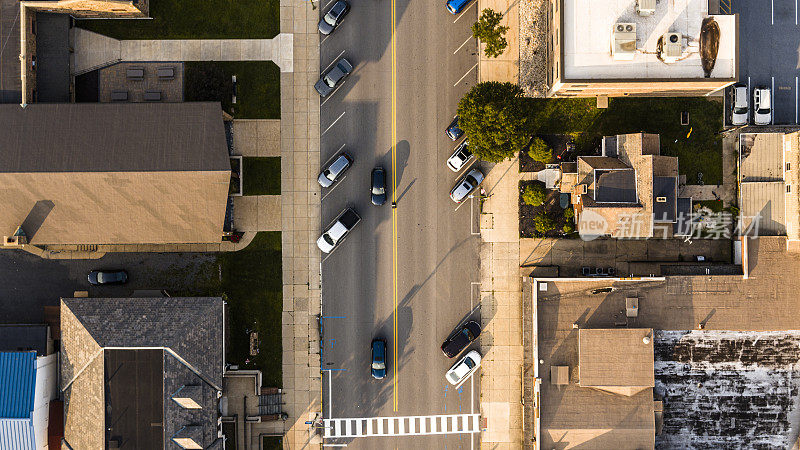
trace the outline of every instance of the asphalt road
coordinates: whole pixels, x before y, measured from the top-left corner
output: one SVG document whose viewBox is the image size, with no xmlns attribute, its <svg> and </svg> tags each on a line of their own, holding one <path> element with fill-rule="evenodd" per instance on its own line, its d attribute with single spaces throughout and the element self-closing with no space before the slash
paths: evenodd
<svg viewBox="0 0 800 450">
<path fill-rule="evenodd" d="M 457 179 L 465 173 L 454 174 L 444 164 L 455 146 L 442 132 L 454 115 L 458 100 L 477 82 L 475 44 L 469 28 L 478 16 L 474 3 L 456 18 L 445 10 L 444 1 L 405 0 L 396 3 L 396 132 L 397 310 L 395 315 L 392 214 L 390 203 L 378 208 L 370 204 L 369 187 L 371 169 L 380 164 L 392 175 L 391 1 L 352 0 L 352 9 L 339 29 L 321 41 L 321 70 L 344 54 L 356 68 L 339 90 L 321 102 L 321 160 L 322 165 L 344 146 L 356 162 L 336 186 L 322 191 L 322 225 L 323 229 L 348 205 L 362 215 L 362 222 L 322 263 L 323 331 L 322 369 L 327 372 L 323 379 L 323 414 L 334 418 L 453 414 L 478 412 L 479 373 L 458 392 L 447 383 L 443 375 L 454 361 L 443 356 L 438 346 L 466 316 L 478 319 L 478 250 L 478 199 L 470 199 L 457 208 L 447 195 Z M 343 442 L 359 448 L 471 448 L 470 434 L 439 436 L 360 438 Z M 369 372 L 371 339 L 385 338 L 391 354 L 397 347 L 397 365 L 392 367 L 395 355 L 390 354 L 389 376 L 381 381 L 373 380 Z M 331 0 L 322 2 L 321 13 L 331 6 Z"/>
<path fill-rule="evenodd" d="M 739 14 L 739 81 L 748 85 L 750 109 L 753 109 L 752 90 L 759 86 L 765 86 L 772 89 L 774 102 L 773 109 L 773 120 L 775 124 L 789 125 L 800 123 L 800 96 L 798 89 L 800 70 L 798 63 L 798 48 L 800 44 L 800 14 L 796 0 L 772 0 L 768 2 L 751 2 L 740 0 L 732 0 L 731 5 L 732 12 Z M 753 124 L 751 111 L 750 124 Z"/>
</svg>

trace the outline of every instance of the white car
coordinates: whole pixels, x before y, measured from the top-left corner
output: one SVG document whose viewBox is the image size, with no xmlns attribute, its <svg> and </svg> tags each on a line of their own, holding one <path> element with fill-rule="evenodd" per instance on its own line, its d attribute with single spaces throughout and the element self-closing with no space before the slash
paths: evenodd
<svg viewBox="0 0 800 450">
<path fill-rule="evenodd" d="M 481 355 L 476 350 L 472 350 L 451 367 L 448 371 L 446 375 L 447 380 L 451 385 L 458 386 L 468 379 L 480 366 L 481 360 Z"/>
<path fill-rule="evenodd" d="M 746 125 L 748 121 L 749 111 L 747 86 L 742 84 L 737 84 L 733 86 L 732 112 L 731 119 L 731 124 L 737 126 Z"/>
<path fill-rule="evenodd" d="M 360 216 L 356 212 L 350 208 L 346 208 L 333 222 L 317 240 L 317 244 L 320 250 L 325 253 L 330 253 L 338 244 L 342 242 L 347 235 L 361 220 Z"/>
<path fill-rule="evenodd" d="M 757 87 L 754 91 L 753 95 L 754 97 L 754 123 L 757 125 L 766 125 L 770 124 L 772 120 L 771 99 L 771 92 L 770 88 L 764 87 Z"/>
<path fill-rule="evenodd" d="M 465 139 L 462 143 L 457 146 L 453 154 L 448 158 L 447 163 L 448 168 L 454 172 L 459 172 L 467 163 L 473 159 L 474 155 L 469 149 L 468 144 L 468 140 Z"/>
</svg>

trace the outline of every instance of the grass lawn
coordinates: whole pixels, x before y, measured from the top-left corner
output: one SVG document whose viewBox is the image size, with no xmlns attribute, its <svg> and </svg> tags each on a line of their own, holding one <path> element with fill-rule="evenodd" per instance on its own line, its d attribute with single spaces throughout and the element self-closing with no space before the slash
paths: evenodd
<svg viewBox="0 0 800 450">
<path fill-rule="evenodd" d="M 186 62 L 184 68 L 184 95 L 186 101 L 220 101 L 224 111 L 239 119 L 280 119 L 280 68 L 270 61 L 215 62 L 204 61 L 202 62 Z M 236 76 L 237 103 L 232 104 L 233 88 L 232 75 Z"/>
<path fill-rule="evenodd" d="M 227 361 L 246 369 L 259 368 L 263 373 L 263 386 L 268 387 L 280 387 L 282 383 L 282 342 L 281 338 L 282 304 L 281 232 L 259 232 L 249 246 L 241 251 L 222 253 L 218 255 L 218 262 L 221 269 L 221 291 L 227 297 L 228 307 L 228 323 L 230 331 L 230 340 Z M 249 331 L 257 331 L 259 340 L 259 354 L 253 357 L 249 355 Z"/>
<path fill-rule="evenodd" d="M 280 161 L 280 157 L 245 157 L 243 160 L 243 195 L 247 196 L 252 195 L 280 195 L 281 186 Z"/>
<path fill-rule="evenodd" d="M 281 450 L 283 447 L 282 443 L 283 441 L 283 437 L 271 436 L 264 436 L 262 440 L 262 445 L 261 450 Z"/>
<path fill-rule="evenodd" d="M 722 140 L 718 133 L 722 128 L 721 103 L 699 98 L 611 98 L 607 109 L 597 109 L 595 98 L 585 99 L 528 99 L 535 134 L 556 134 L 561 133 L 573 135 L 579 154 L 590 154 L 599 147 L 602 136 L 639 132 L 660 133 L 661 155 L 678 156 L 680 173 L 686 175 L 686 184 L 698 184 L 698 173 L 702 172 L 702 181 L 706 184 L 722 184 Z M 688 111 L 690 116 L 689 126 L 681 126 L 679 114 L 683 111 Z"/>
<path fill-rule="evenodd" d="M 722 200 L 707 200 L 703 201 L 697 201 L 693 202 L 694 207 L 698 208 L 702 207 L 707 208 L 714 213 L 718 213 L 724 211 L 724 206 Z"/>
<path fill-rule="evenodd" d="M 111 19 L 77 20 L 78 27 L 119 39 L 267 39 L 275 37 L 279 32 L 279 0 L 150 0 L 150 19 Z"/>
</svg>

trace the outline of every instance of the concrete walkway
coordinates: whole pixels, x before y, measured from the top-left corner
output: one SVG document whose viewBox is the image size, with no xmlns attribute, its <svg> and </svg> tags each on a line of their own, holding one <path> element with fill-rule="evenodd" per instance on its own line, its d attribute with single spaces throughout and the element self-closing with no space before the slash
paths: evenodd
<svg viewBox="0 0 800 450">
<path fill-rule="evenodd" d="M 119 40 L 79 28 L 73 28 L 73 75 L 77 75 L 122 61 L 274 61 L 283 72 L 293 72 L 293 34 L 282 33 L 272 39 L 229 39 L 207 40 L 203 39 L 185 40 Z"/>
<path fill-rule="evenodd" d="M 281 121 L 272 119 L 233 119 L 233 134 L 234 154 L 246 157 L 277 157 L 281 156 Z"/>
<path fill-rule="evenodd" d="M 488 8 L 503 14 L 501 25 L 510 27 L 505 35 L 508 45 L 505 51 L 496 58 L 487 58 L 483 52 L 484 44 L 479 44 L 479 81 L 495 81 L 517 83 L 520 71 L 519 66 L 520 49 L 519 40 L 520 23 L 519 18 L 519 0 L 479 0 L 477 14 L 479 18 L 482 10 Z M 472 14 L 470 9 L 461 14 Z"/>
<path fill-rule="evenodd" d="M 480 438 L 487 449 L 518 449 L 522 447 L 522 368 L 523 354 L 521 324 L 521 278 L 519 274 L 520 242 L 519 235 L 518 198 L 519 162 L 515 159 L 497 164 L 489 172 L 482 186 L 486 190 L 488 197 L 484 204 L 481 219 L 481 312 L 483 331 L 481 337 L 481 346 L 483 356 L 481 386 L 481 413 L 487 424 Z"/>
</svg>

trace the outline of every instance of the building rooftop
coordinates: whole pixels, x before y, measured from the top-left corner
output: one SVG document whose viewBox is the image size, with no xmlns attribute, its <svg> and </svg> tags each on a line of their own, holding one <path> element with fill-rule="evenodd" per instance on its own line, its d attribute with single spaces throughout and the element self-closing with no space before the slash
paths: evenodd
<svg viewBox="0 0 800 450">
<path fill-rule="evenodd" d="M 653 387 L 653 354 L 652 329 L 613 329 L 580 329 L 578 334 L 579 364 L 579 382 L 581 387 L 592 387 L 622 394 L 621 388 L 639 388 L 628 392 L 637 392 L 647 387 Z"/>
<path fill-rule="evenodd" d="M 0 352 L 0 419 L 21 419 L 30 418 L 34 407 L 36 372 L 36 352 Z"/>
<path fill-rule="evenodd" d="M 654 220 L 672 222 L 676 221 L 677 199 L 677 177 L 663 177 L 655 176 L 653 179 L 653 208 Z"/>
<path fill-rule="evenodd" d="M 636 175 L 634 170 L 630 168 L 618 170 L 595 170 L 595 201 L 603 203 L 637 203 L 636 180 Z"/>
<path fill-rule="evenodd" d="M 48 326 L 44 324 L 36 325 L 27 325 L 5 324 L 0 326 L 0 351 L 16 352 L 33 351 L 38 356 L 46 356 L 52 352 L 50 338 Z"/>
<path fill-rule="evenodd" d="M 636 1 L 626 0 L 563 0 L 563 36 L 564 74 L 566 79 L 704 79 L 704 71 L 700 55 L 700 34 L 703 21 L 708 15 L 708 2 L 704 0 L 674 0 L 653 2 L 656 9 L 652 15 L 644 17 L 636 13 Z M 713 16 L 720 29 L 719 47 L 711 78 L 732 79 L 736 77 L 736 15 Z M 617 60 L 612 55 L 614 25 L 619 23 L 633 24 L 635 39 L 630 45 L 631 50 L 635 49 L 629 60 Z M 682 50 L 677 61 L 669 64 L 662 62 L 657 54 L 659 40 L 667 31 L 681 34 Z"/>
<path fill-rule="evenodd" d="M 119 440 L 137 442 L 136 448 L 162 448 L 186 425 L 200 426 L 202 449 L 217 444 L 218 393 L 221 389 L 224 363 L 223 342 L 223 299 L 198 297 L 188 298 L 87 298 L 61 299 L 62 348 L 61 369 L 61 385 L 65 401 L 65 439 L 74 448 L 101 448 Z M 171 397 L 185 386 L 197 386 L 195 398 L 202 408 L 185 408 Z"/>
<path fill-rule="evenodd" d="M 800 330 L 800 316 L 794 313 L 800 306 L 800 282 L 784 274 L 800 272 L 800 257 L 786 252 L 786 238 L 764 237 L 750 240 L 750 278 L 745 280 L 740 276 L 679 276 L 662 279 L 547 281 L 546 292 L 533 287 L 537 300 L 538 332 L 537 336 L 541 394 L 541 448 L 568 448 L 584 444 L 585 448 L 609 448 L 613 442 L 630 442 L 629 448 L 654 448 L 645 438 L 655 439 L 657 448 L 731 448 L 746 442 L 772 448 L 790 448 L 800 431 L 795 417 L 800 397 L 800 332 L 784 330 Z M 629 397 L 581 387 L 584 376 L 578 377 L 579 345 L 574 323 L 578 324 L 580 331 L 613 328 L 617 330 L 652 328 L 654 349 L 654 389 L 640 392 Z M 552 366 L 570 366 L 572 376 L 568 386 L 553 385 L 548 378 Z M 664 402 L 662 435 L 655 436 L 653 427 L 653 393 Z M 626 318 L 626 297 L 639 297 L 638 317 Z M 618 344 L 610 338 L 605 344 L 612 349 Z M 596 290 L 612 287 L 611 292 Z"/>
<path fill-rule="evenodd" d="M 32 104 L 22 109 L 19 105 L 0 105 L 0 121 L 6 125 L 6 132 L 0 136 L 0 148 L 4 149 L 4 157 L 0 161 L 0 187 L 5 212 L 0 218 L 0 233 L 9 236 L 21 225 L 31 244 L 203 243 L 220 241 L 222 233 L 230 178 L 230 167 L 221 111 L 218 103 L 195 103 L 119 104 Z"/>
</svg>

